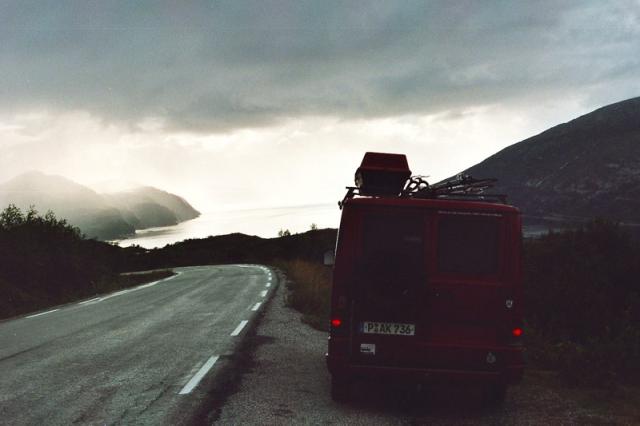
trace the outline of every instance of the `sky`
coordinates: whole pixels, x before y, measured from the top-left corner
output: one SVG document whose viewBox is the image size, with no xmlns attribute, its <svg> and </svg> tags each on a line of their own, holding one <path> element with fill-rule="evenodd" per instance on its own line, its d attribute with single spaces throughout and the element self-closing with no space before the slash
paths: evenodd
<svg viewBox="0 0 640 426">
<path fill-rule="evenodd" d="M 437 181 L 462 171 L 507 146 L 605 105 L 640 95 L 640 1 L 331 1 L 210 1 L 206 2 L 0 1 L 0 182 L 31 169 L 63 175 L 85 185 L 116 180 L 150 184 L 181 195 L 201 211 L 330 204 L 341 198 L 365 151 L 405 153 L 413 172 Z"/>
</svg>

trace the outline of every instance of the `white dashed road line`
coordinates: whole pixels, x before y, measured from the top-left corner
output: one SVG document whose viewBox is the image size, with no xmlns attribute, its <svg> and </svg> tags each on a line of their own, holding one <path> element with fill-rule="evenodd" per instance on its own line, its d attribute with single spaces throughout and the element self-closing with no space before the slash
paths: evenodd
<svg viewBox="0 0 640 426">
<path fill-rule="evenodd" d="M 236 328 L 230 335 L 231 336 L 238 336 L 242 330 L 246 325 L 248 322 L 248 320 L 242 320 L 238 326 Z"/>
<path fill-rule="evenodd" d="M 214 365 L 219 358 L 219 356 L 211 356 L 199 370 L 180 391 L 179 394 L 189 394 L 198 384 L 207 373 Z M 238 336 L 249 322 L 248 320 L 242 320 L 229 336 L 233 337 Z M 262 302 L 258 302 L 249 306 L 252 311 L 257 311 L 262 304 Z M 269 291 L 265 290 L 260 293 L 261 297 L 265 297 Z M 271 284 L 271 275 L 269 272 L 269 281 L 266 285 L 267 289 Z M 237 265 L 241 267 L 253 267 L 249 265 Z M 90 302 L 89 300 L 84 303 Z"/>
<path fill-rule="evenodd" d="M 206 374 L 213 366 L 219 358 L 219 356 L 211 356 L 192 378 L 189 381 L 182 389 L 178 394 L 189 394 L 198 384 Z"/>
</svg>

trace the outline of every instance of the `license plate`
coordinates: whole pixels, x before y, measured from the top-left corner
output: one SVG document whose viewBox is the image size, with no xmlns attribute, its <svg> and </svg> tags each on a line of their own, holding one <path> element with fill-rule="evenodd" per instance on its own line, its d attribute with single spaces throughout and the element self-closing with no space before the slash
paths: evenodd
<svg viewBox="0 0 640 426">
<path fill-rule="evenodd" d="M 374 322 L 366 321 L 361 323 L 361 332 L 367 334 L 401 335 L 406 336 L 413 336 L 415 333 L 415 324 L 394 323 L 380 322 Z"/>
</svg>

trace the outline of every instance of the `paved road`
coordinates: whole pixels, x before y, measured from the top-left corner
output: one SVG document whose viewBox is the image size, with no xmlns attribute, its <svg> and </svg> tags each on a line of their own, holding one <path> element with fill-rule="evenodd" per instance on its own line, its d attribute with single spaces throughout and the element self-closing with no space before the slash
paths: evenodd
<svg viewBox="0 0 640 426">
<path fill-rule="evenodd" d="M 276 277 L 265 267 L 245 265 L 179 268 L 177 276 L 142 286 L 0 323 L 0 424 L 171 424 L 190 423 L 196 413 L 212 403 L 209 392 L 216 386 L 216 375 L 224 369 L 262 305 L 276 286 Z"/>
</svg>

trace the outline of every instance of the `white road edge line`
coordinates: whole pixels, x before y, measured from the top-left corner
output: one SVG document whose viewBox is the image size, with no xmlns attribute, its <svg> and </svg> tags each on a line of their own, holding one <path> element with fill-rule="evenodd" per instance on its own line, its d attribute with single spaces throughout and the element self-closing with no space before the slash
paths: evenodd
<svg viewBox="0 0 640 426">
<path fill-rule="evenodd" d="M 261 291 L 260 295 L 261 297 L 265 297 L 266 296 L 268 291 L 266 290 L 262 290 L 264 291 Z"/>
<path fill-rule="evenodd" d="M 266 288 L 268 288 L 272 285 L 271 284 L 270 282 L 266 284 Z"/>
<path fill-rule="evenodd" d="M 162 282 L 168 281 L 178 277 L 179 276 L 184 272 L 181 271 L 175 271 L 177 272 L 173 275 L 153 282 L 140 285 L 140 286 L 129 289 L 127 290 L 131 291 L 135 291 L 140 289 L 147 288 L 153 286 Z"/>
<path fill-rule="evenodd" d="M 248 320 L 242 320 L 238 326 L 234 330 L 230 335 L 231 336 L 238 336 L 242 330 L 246 325 L 248 322 Z"/>
<path fill-rule="evenodd" d="M 60 308 L 56 309 L 55 309 L 43 312 L 40 313 L 27 316 L 26 318 L 32 318 L 47 314 L 60 310 L 58 309 Z"/>
<path fill-rule="evenodd" d="M 261 305 L 263 303 L 259 302 L 255 304 L 251 310 L 253 311 L 257 311 Z"/>
<path fill-rule="evenodd" d="M 152 282 L 135 287 L 122 290 L 116 292 L 105 296 L 98 297 L 78 303 L 80 305 L 97 303 L 115 297 L 131 292 L 150 287 L 160 283 L 161 282 L 167 281 L 177 277 L 182 274 L 182 271 L 178 271 L 176 274 L 166 278 Z"/>
<path fill-rule="evenodd" d="M 116 297 L 129 292 L 133 291 L 133 289 L 125 289 L 111 294 L 103 297 L 101 297 L 101 301 L 110 299 L 111 298 Z"/>
<path fill-rule="evenodd" d="M 192 378 L 189 381 L 182 389 L 178 394 L 189 394 L 198 384 L 206 374 L 213 366 L 219 358 L 219 356 L 211 356 Z"/>
</svg>

